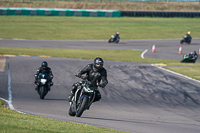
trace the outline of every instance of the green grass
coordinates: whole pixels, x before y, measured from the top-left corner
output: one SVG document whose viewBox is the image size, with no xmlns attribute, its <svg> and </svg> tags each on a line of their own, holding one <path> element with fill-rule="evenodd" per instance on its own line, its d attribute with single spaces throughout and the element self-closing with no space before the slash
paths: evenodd
<svg viewBox="0 0 200 133">
<path fill-rule="evenodd" d="M 191 67 L 167 67 L 167 69 L 180 73 L 184 75 L 186 75 L 194 79 L 200 80 L 200 73 L 198 72 L 200 68 L 200 66 L 196 67 L 198 66 L 195 67 L 195 66 Z M 198 64 L 199 66 L 199 63 Z"/>
<path fill-rule="evenodd" d="M 67 17 L 45 16 L 46 17 L 40 16 L 0 16 L 0 38 L 7 38 L 30 39 L 34 39 L 57 40 L 105 40 L 109 39 L 111 35 L 119 31 L 121 39 L 125 40 L 134 39 L 160 39 L 177 38 L 181 38 L 189 29 L 193 38 L 198 38 L 200 35 L 200 29 L 199 25 L 200 21 L 200 18 L 154 18 L 124 17 L 117 18 L 103 17 Z"/>
<path fill-rule="evenodd" d="M 96 127 L 84 124 L 71 123 L 71 122 L 58 121 L 51 119 L 37 116 L 26 114 L 19 113 L 17 112 L 4 107 L 1 107 L 3 102 L 4 101 L 0 100 L 0 132 L 3 133 L 12 133 L 10 132 L 19 133 L 34 133 L 38 132 L 47 133 L 68 133 L 66 132 L 75 133 L 120 133 L 120 131 L 116 131 L 104 128 Z"/>
</svg>

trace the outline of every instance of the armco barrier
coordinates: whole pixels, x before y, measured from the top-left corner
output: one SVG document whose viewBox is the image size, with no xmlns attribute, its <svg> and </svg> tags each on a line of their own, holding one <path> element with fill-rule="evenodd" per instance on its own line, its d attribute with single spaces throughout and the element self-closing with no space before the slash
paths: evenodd
<svg viewBox="0 0 200 133">
<path fill-rule="evenodd" d="M 58 9 L 40 8 L 0 8 L 0 15 L 31 15 L 48 16 L 84 16 L 91 17 L 120 17 L 121 13 L 120 11 L 112 10 L 92 10 L 74 9 Z"/>
<path fill-rule="evenodd" d="M 200 12 L 174 12 L 158 11 L 121 11 L 121 16 L 124 17 L 122 16 L 137 17 L 200 17 Z"/>
</svg>

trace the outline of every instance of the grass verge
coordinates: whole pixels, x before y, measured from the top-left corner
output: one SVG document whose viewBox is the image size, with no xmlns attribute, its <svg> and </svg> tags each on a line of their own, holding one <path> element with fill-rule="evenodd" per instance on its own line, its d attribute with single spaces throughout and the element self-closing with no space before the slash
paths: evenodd
<svg viewBox="0 0 200 133">
<path fill-rule="evenodd" d="M 66 132 L 75 133 L 79 132 L 82 133 L 121 133 L 123 132 L 108 129 L 104 128 L 96 127 L 84 124 L 81 124 L 69 122 L 59 121 L 47 118 L 37 116 L 26 114 L 19 113 L 10 109 L 1 106 L 4 102 L 1 99 L 0 101 L 0 132 L 3 133 L 13 132 L 16 133 L 33 133 L 37 132 L 48 133 L 58 133 L 63 132 L 68 133 Z"/>
</svg>

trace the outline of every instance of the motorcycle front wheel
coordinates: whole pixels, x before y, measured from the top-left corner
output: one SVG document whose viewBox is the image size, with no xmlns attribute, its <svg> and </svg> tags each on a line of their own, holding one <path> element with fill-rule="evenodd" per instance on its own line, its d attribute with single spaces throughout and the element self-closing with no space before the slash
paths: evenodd
<svg viewBox="0 0 200 133">
<path fill-rule="evenodd" d="M 46 94 L 46 90 L 44 86 L 41 86 L 39 90 L 40 92 L 40 99 L 44 99 L 44 98 Z"/>
<path fill-rule="evenodd" d="M 182 39 L 180 42 L 180 44 L 183 44 L 184 40 Z"/>
<path fill-rule="evenodd" d="M 81 102 L 77 109 L 76 116 L 76 117 L 80 117 L 84 111 L 86 109 L 89 98 L 85 96 L 82 101 L 82 104 Z"/>
<path fill-rule="evenodd" d="M 111 43 L 111 39 L 110 40 L 109 38 L 108 43 Z"/>
</svg>

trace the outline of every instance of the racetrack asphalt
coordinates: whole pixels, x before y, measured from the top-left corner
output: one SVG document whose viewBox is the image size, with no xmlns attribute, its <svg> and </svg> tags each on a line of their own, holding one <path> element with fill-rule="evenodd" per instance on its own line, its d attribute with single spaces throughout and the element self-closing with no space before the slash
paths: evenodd
<svg viewBox="0 0 200 133">
<path fill-rule="evenodd" d="M 122 62 L 116 61 L 105 61 L 105 67 L 107 70 L 109 83 L 105 89 L 100 89 L 102 96 L 101 101 L 94 103 L 89 110 L 84 112 L 81 118 L 71 117 L 68 115 L 69 103 L 67 102 L 67 98 L 70 92 L 72 84 L 80 80 L 74 76 L 79 69 L 92 62 L 94 60 L 80 59 L 74 59 L 58 58 L 54 57 L 50 58 L 46 57 L 25 57 L 17 56 L 15 57 L 7 57 L 7 66 L 4 72 L 0 72 L 0 78 L 3 85 L 0 90 L 5 93 L 0 93 L 0 97 L 8 100 L 7 81 L 8 83 L 6 76 L 10 77 L 11 82 L 10 84 L 12 92 L 12 103 L 15 110 L 26 113 L 55 119 L 64 121 L 68 121 L 86 124 L 113 129 L 121 131 L 136 133 L 199 133 L 200 129 L 200 94 L 200 88 L 199 87 L 200 83 L 162 70 L 147 63 Z M 146 58 L 151 58 L 172 59 L 181 60 L 183 54 L 178 54 L 179 40 L 144 40 L 122 41 L 118 44 L 109 44 L 105 41 L 56 41 L 20 40 L 16 40 L 4 39 L 0 41 L 0 47 L 4 46 L 21 47 L 44 47 L 51 48 L 104 49 L 134 49 L 143 50 L 148 49 L 148 52 L 143 56 Z M 38 95 L 34 89 L 34 75 L 43 60 L 47 61 L 52 69 L 54 76 L 53 81 L 55 84 L 47 95 L 44 100 L 40 100 Z M 193 39 L 193 43 L 189 45 L 185 44 L 182 45 L 183 49 L 186 53 L 190 52 L 194 50 L 198 51 L 200 44 L 200 39 Z M 152 54 L 151 50 L 152 44 L 156 44 L 156 52 Z"/>
</svg>

